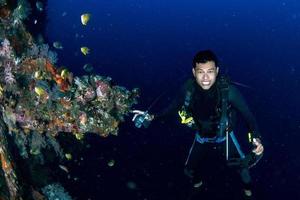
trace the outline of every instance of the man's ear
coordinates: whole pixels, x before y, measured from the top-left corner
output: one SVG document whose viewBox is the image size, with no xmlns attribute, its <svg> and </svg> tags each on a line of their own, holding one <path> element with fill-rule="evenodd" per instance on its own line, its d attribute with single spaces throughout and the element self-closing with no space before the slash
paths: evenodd
<svg viewBox="0 0 300 200">
<path fill-rule="evenodd" d="M 194 77 L 196 77 L 196 73 L 194 68 L 192 68 L 192 72 Z"/>
<path fill-rule="evenodd" d="M 219 72 L 219 67 L 216 68 L 217 76 Z"/>
</svg>

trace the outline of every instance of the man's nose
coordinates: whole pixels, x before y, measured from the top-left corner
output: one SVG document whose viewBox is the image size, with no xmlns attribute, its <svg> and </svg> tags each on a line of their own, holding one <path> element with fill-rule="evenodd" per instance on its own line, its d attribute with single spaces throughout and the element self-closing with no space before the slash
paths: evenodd
<svg viewBox="0 0 300 200">
<path fill-rule="evenodd" d="M 209 78 L 208 74 L 204 73 L 203 78 L 205 80 Z"/>
</svg>

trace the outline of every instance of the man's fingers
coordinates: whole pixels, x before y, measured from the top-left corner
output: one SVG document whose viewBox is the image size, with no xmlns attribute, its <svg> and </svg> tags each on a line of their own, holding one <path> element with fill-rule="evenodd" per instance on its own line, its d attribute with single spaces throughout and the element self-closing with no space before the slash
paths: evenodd
<svg viewBox="0 0 300 200">
<path fill-rule="evenodd" d="M 253 140 L 253 144 L 257 146 L 260 144 L 261 144 L 261 142 L 259 138 L 254 138 Z"/>
<path fill-rule="evenodd" d="M 257 146 L 252 152 L 256 154 L 257 155 L 259 155 L 263 153 L 264 149 L 264 148 L 261 144 Z"/>
<path fill-rule="evenodd" d="M 259 153 L 262 153 L 264 151 L 264 147 L 261 145 L 258 150 Z"/>
</svg>

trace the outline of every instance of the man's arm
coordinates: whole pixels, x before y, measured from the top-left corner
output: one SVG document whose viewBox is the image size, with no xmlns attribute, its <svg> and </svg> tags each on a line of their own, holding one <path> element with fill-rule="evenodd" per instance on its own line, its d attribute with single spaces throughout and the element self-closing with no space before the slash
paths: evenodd
<svg viewBox="0 0 300 200">
<path fill-rule="evenodd" d="M 241 94 L 235 86 L 231 85 L 229 87 L 229 101 L 232 105 L 232 106 L 238 110 L 245 120 L 247 125 L 248 130 L 252 133 L 254 137 L 259 138 L 261 137 L 256 120 L 254 116 L 250 110 L 245 100 Z"/>
<path fill-rule="evenodd" d="M 176 114 L 181 107 L 184 103 L 185 98 L 187 90 L 190 90 L 193 85 L 193 81 L 192 79 L 188 79 L 180 89 L 175 97 L 171 102 L 168 107 L 167 107 L 163 110 L 160 112 L 156 114 L 154 114 L 154 120 L 161 120 L 166 119 L 175 114 Z"/>
<path fill-rule="evenodd" d="M 229 88 L 229 100 L 233 106 L 235 108 L 241 113 L 246 122 L 248 130 L 253 134 L 253 139 L 252 143 L 256 148 L 252 151 L 257 155 L 259 155 L 263 153 L 264 149 L 262 144 L 261 143 L 261 134 L 260 134 L 256 120 L 254 116 L 250 110 L 245 100 L 237 88 L 232 85 L 230 85 Z"/>
<path fill-rule="evenodd" d="M 183 105 L 186 93 L 186 91 L 192 87 L 193 87 L 193 83 L 192 79 L 188 79 L 184 84 L 179 90 L 177 94 L 170 104 L 164 109 L 160 112 L 156 114 L 146 113 L 145 111 L 137 110 L 133 110 L 132 112 L 134 115 L 132 121 L 135 121 L 136 117 L 137 117 L 140 115 L 145 115 L 145 119 L 149 121 L 155 120 L 156 121 L 163 120 L 168 118 L 172 115 L 176 113 L 180 108 Z"/>
</svg>

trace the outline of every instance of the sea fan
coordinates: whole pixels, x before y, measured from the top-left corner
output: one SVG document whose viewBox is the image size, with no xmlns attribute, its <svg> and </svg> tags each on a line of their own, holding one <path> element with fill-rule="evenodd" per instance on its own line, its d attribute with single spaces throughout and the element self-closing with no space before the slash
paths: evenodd
<svg viewBox="0 0 300 200">
<path fill-rule="evenodd" d="M 15 25 L 19 24 L 20 22 L 27 18 L 28 18 L 28 17 L 31 13 L 31 7 L 29 3 L 28 4 L 27 0 L 19 0 L 18 2 L 18 6 L 16 8 L 13 12 L 12 17 L 13 15 L 13 21 Z"/>
<path fill-rule="evenodd" d="M 39 54 L 39 46 L 38 46 L 35 44 L 33 44 L 31 48 L 28 48 L 27 53 L 28 56 L 31 57 L 37 57 Z"/>
<path fill-rule="evenodd" d="M 39 47 L 39 56 L 43 57 L 47 57 L 48 55 L 49 49 L 49 45 L 47 44 L 41 44 Z"/>
<path fill-rule="evenodd" d="M 48 200 L 72 200 L 72 199 L 62 186 L 58 183 L 53 183 L 55 184 L 50 184 L 46 186 L 43 188 L 42 189 L 43 194 L 47 197 Z"/>
<path fill-rule="evenodd" d="M 57 61 L 57 53 L 52 51 L 49 51 L 47 56 L 49 60 L 52 64 L 55 64 Z"/>
<path fill-rule="evenodd" d="M 46 58 L 53 64 L 55 64 L 57 61 L 57 53 L 50 50 L 49 49 L 49 45 L 47 44 L 42 44 L 38 46 L 35 44 L 27 51 L 27 55 L 31 57 L 41 57 Z"/>
</svg>

